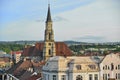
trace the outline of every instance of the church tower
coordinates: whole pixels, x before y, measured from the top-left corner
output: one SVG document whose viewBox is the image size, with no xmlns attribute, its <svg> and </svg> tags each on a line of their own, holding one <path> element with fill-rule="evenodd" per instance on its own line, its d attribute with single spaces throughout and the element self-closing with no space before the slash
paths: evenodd
<svg viewBox="0 0 120 80">
<path fill-rule="evenodd" d="M 54 33 L 52 27 L 52 22 L 50 8 L 50 4 L 48 4 L 48 10 L 46 22 L 45 34 L 44 39 L 44 43 L 43 54 L 43 58 L 45 61 L 49 59 L 51 57 L 56 55 L 56 52 L 54 38 Z"/>
</svg>

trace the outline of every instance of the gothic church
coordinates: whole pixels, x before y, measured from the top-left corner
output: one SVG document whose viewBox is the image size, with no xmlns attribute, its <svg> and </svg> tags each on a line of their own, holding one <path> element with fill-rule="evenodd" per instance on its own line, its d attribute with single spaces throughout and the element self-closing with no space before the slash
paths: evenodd
<svg viewBox="0 0 120 80">
<path fill-rule="evenodd" d="M 55 42 L 54 37 L 54 32 L 52 26 L 53 21 L 52 23 L 52 21 L 50 7 L 50 3 L 48 6 L 48 10 L 46 22 L 46 25 L 44 38 L 44 42 L 34 44 L 36 45 L 34 46 L 26 47 L 23 51 L 22 56 L 25 57 L 32 57 L 30 58 L 35 57 L 37 58 L 39 55 L 39 59 L 47 61 L 45 60 L 48 60 L 50 57 L 55 56 L 71 56 L 72 54 L 71 50 L 70 50 L 64 42 Z"/>
</svg>

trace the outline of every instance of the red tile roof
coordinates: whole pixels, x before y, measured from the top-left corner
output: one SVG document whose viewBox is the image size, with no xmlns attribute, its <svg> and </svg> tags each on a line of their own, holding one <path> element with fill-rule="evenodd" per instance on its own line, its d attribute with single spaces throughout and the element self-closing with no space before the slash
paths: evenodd
<svg viewBox="0 0 120 80">
<path fill-rule="evenodd" d="M 43 50 L 44 43 L 36 43 L 36 45 L 34 46 L 29 47 L 24 49 L 23 54 L 22 52 L 22 56 L 41 56 L 42 58 Z M 55 42 L 56 50 L 56 55 L 59 56 L 71 56 L 72 54 L 72 52 L 67 46 L 64 42 Z"/>
<path fill-rule="evenodd" d="M 23 52 L 21 51 L 11 51 L 11 54 L 21 54 Z"/>
</svg>

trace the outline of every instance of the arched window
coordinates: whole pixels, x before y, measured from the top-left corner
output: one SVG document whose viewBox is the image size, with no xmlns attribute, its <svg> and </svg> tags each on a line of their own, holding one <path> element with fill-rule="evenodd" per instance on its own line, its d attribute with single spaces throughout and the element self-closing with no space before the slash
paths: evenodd
<svg viewBox="0 0 120 80">
<path fill-rule="evenodd" d="M 83 80 L 82 76 L 80 75 L 79 74 L 76 78 L 76 80 Z"/>
</svg>

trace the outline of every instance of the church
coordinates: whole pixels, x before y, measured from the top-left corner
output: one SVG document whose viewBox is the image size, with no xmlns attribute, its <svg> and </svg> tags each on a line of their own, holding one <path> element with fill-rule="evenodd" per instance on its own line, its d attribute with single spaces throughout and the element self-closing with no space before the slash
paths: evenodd
<svg viewBox="0 0 120 80">
<path fill-rule="evenodd" d="M 70 50 L 64 42 L 55 42 L 54 37 L 54 32 L 52 24 L 53 24 L 52 17 L 51 18 L 50 4 L 48 4 L 48 9 L 46 21 L 46 24 L 44 36 L 44 42 L 34 44 L 36 45 L 34 46 L 27 47 L 23 50 L 22 57 L 26 58 L 24 57 L 35 58 L 38 60 L 45 60 L 45 61 L 49 59 L 50 57 L 55 56 L 71 56 L 72 54 L 71 50 Z"/>
<path fill-rule="evenodd" d="M 67 46 L 64 42 L 55 42 L 54 37 L 54 33 L 52 25 L 53 23 L 51 16 L 50 5 L 49 3 L 48 8 L 47 16 L 46 20 L 46 24 L 44 36 L 44 41 L 40 43 L 40 42 L 35 44 L 35 46 L 29 46 L 25 47 L 21 55 L 21 60 L 13 66 L 8 70 L 6 71 L 7 75 L 7 79 L 10 80 L 30 80 L 32 77 L 32 79 L 32 80 L 36 80 L 37 79 L 33 79 L 34 78 L 41 78 L 41 74 L 42 66 L 48 61 L 50 57 L 59 56 L 64 56 L 64 57 L 68 56 L 72 56 L 72 52 Z"/>
</svg>

